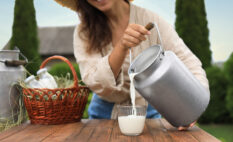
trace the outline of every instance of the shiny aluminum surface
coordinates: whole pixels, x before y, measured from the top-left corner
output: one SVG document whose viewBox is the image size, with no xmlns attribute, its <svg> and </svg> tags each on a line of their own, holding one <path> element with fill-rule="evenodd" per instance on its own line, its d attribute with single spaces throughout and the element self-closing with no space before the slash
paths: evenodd
<svg viewBox="0 0 233 142">
<path fill-rule="evenodd" d="M 0 63 L 0 116 L 1 120 L 0 121 L 6 120 L 17 119 L 17 112 L 19 108 L 19 92 L 17 88 L 14 84 L 19 80 L 21 80 L 25 78 L 25 72 L 22 66 L 16 67 L 7 67 L 4 63 Z M 18 60 L 19 58 L 19 51 L 17 50 L 3 50 L 1 51 L 0 52 L 0 60 Z"/>
<path fill-rule="evenodd" d="M 155 45 L 148 48 L 138 55 L 131 65 L 129 69 L 128 73 L 135 72 L 133 73 L 138 73 L 134 79 L 134 84 L 137 91 L 156 109 L 161 113 L 164 118 L 174 126 L 180 128 L 184 127 L 188 127 L 194 123 L 200 116 L 204 112 L 208 105 L 210 98 L 210 92 L 204 88 L 204 87 L 187 68 L 183 63 L 173 52 L 169 51 L 164 51 L 163 46 L 163 42 L 159 30 L 157 23 L 155 22 L 154 24 L 156 28 L 160 45 Z"/>
<path fill-rule="evenodd" d="M 199 81 L 195 77 L 187 68 L 183 63 L 173 52 L 169 51 L 161 52 L 161 46 L 157 45 L 148 48 L 141 53 L 133 62 L 129 69 L 129 73 L 134 72 L 139 73 L 134 77 L 134 82 L 136 90 L 166 119 L 175 127 L 183 126 L 187 126 L 197 120 L 207 107 L 210 97 L 209 91 L 205 89 Z"/>
</svg>

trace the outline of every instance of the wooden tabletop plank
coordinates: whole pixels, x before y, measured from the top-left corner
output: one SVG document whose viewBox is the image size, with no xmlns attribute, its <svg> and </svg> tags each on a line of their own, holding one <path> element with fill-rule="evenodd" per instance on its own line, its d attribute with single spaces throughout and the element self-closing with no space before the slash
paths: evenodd
<svg viewBox="0 0 233 142">
<path fill-rule="evenodd" d="M 62 127 L 64 127 L 64 125 L 48 125 L 44 126 L 40 125 L 30 125 L 30 127 L 28 127 L 25 129 L 9 137 L 8 137 L 1 142 L 12 142 L 16 141 L 29 142 L 38 142 L 42 140 L 53 133 L 54 133 L 59 129 Z"/>
<path fill-rule="evenodd" d="M 79 123 L 75 125 L 79 125 L 78 130 L 74 130 L 70 136 L 69 134 L 68 138 L 67 136 L 64 141 L 69 142 L 79 141 L 80 142 L 86 142 L 89 138 L 95 128 L 96 125 L 98 124 L 99 120 L 92 120 L 94 121 L 89 120 L 85 120 L 81 122 L 77 122 Z M 93 126 L 91 127 L 88 126 Z"/>
<path fill-rule="evenodd" d="M 167 130 L 168 133 L 172 136 L 173 140 L 173 141 L 178 142 L 188 142 L 186 141 L 198 142 L 199 140 L 194 137 L 190 134 L 189 130 L 183 131 L 176 130 L 178 129 L 174 127 L 164 119 L 161 119 L 161 121 L 164 126 Z M 190 129 L 192 129 L 191 127 Z"/>
<path fill-rule="evenodd" d="M 73 142 L 75 141 L 82 142 L 87 142 L 89 138 L 90 138 L 93 133 L 95 129 L 95 127 L 83 127 L 83 128 L 79 134 L 80 135 L 76 135 L 73 137 L 68 137 L 70 138 L 65 141 L 69 142 Z"/>
<path fill-rule="evenodd" d="M 145 125 L 144 130 L 142 134 L 138 136 L 126 136 L 122 134 L 119 128 L 117 120 L 97 120 L 83 120 L 80 122 L 67 124 L 57 125 L 32 125 L 28 123 L 22 125 L 11 129 L 7 131 L 0 133 L 0 142 L 12 142 L 16 141 L 31 142 L 36 142 L 40 141 L 47 142 L 63 142 L 61 141 L 71 142 L 75 141 L 84 142 L 88 141 L 93 142 L 138 142 L 142 141 L 149 142 L 177 142 L 175 141 L 182 142 L 190 141 L 193 142 L 204 142 L 208 141 L 215 142 L 220 142 L 217 139 L 201 129 L 196 126 L 190 128 L 186 131 L 179 131 L 175 128 L 170 125 L 166 120 L 162 119 L 147 119 Z"/>
<path fill-rule="evenodd" d="M 80 133 L 81 130 L 84 125 L 85 124 L 81 122 L 79 123 L 74 123 L 66 124 L 63 128 L 59 129 L 56 133 L 54 133 L 51 135 L 47 137 L 42 141 L 45 142 L 62 142 L 68 140 L 66 139 L 70 139 L 68 138 L 73 136 L 71 135 L 76 135 Z"/>
<path fill-rule="evenodd" d="M 145 123 L 144 129 L 142 133 L 143 134 L 141 134 L 138 136 L 133 136 L 132 139 L 133 142 L 154 142 L 153 137 L 153 136 L 149 131 L 148 127 Z"/>
<path fill-rule="evenodd" d="M 24 136 L 31 131 L 32 131 L 41 127 L 42 126 L 37 125 L 33 125 L 25 124 L 27 125 L 26 128 L 23 129 L 18 131 L 17 133 L 9 134 L 9 136 L 4 138 L 4 139 L 1 140 L 1 142 L 6 141 L 6 142 L 11 140 L 12 141 L 16 141 L 17 138 L 18 140 L 18 136 L 20 138 L 23 134 Z M 11 132 L 13 128 L 11 128 L 9 132 Z"/>
<path fill-rule="evenodd" d="M 208 141 L 215 142 L 220 142 L 220 140 L 219 140 L 213 136 L 209 134 L 203 130 L 196 126 L 193 127 L 188 129 L 189 130 L 183 131 L 178 131 L 181 133 L 185 133 L 189 135 L 191 135 L 199 142 L 204 142 Z M 171 131 L 175 129 L 175 128 L 168 123 L 164 118 L 162 121 L 164 125 L 166 125 Z"/>
<path fill-rule="evenodd" d="M 173 141 L 171 136 L 170 136 L 168 132 L 167 134 L 167 130 L 163 125 L 157 118 L 157 120 L 153 119 L 147 119 L 146 121 L 146 125 L 148 128 L 150 132 L 153 136 L 152 135 L 154 142 L 171 142 Z"/>
<path fill-rule="evenodd" d="M 115 125 L 116 121 L 112 120 L 102 120 L 99 124 L 95 129 L 93 133 L 89 139 L 88 138 L 88 142 L 109 142 L 113 129 L 114 125 Z"/>
<path fill-rule="evenodd" d="M 24 123 L 24 124 L 17 126 L 13 128 L 7 130 L 0 133 L 0 141 L 7 138 L 8 137 L 13 135 L 27 128 L 27 127 L 31 127 L 32 126 L 27 124 L 29 123 Z"/>
<path fill-rule="evenodd" d="M 67 131 L 65 130 L 70 128 L 64 128 L 56 134 L 52 135 L 45 140 L 43 141 L 65 141 L 69 142 L 78 141 L 82 142 L 87 141 L 96 141 L 97 139 L 101 139 L 105 138 L 106 140 L 106 136 L 109 136 L 105 133 L 111 130 L 113 126 L 114 122 L 113 120 L 81 120 L 83 121 L 76 124 L 72 124 L 76 126 L 75 127 L 69 126 L 73 128 L 74 129 L 70 130 Z M 62 131 L 66 131 L 66 133 L 64 136 L 62 132 Z M 61 135 L 63 135 L 62 137 L 61 139 Z M 99 135 L 101 136 L 98 136 Z"/>
<path fill-rule="evenodd" d="M 115 120 L 101 119 L 91 119 L 86 121 L 88 122 L 87 127 L 104 127 L 113 128 L 115 123 Z"/>
</svg>

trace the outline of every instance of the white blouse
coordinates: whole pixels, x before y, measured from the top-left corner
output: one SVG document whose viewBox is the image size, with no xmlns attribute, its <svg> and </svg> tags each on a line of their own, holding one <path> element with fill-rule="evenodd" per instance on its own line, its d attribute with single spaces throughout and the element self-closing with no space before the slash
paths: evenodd
<svg viewBox="0 0 233 142">
<path fill-rule="evenodd" d="M 104 100 L 115 103 L 112 113 L 112 118 L 115 119 L 116 117 L 116 104 L 130 104 L 130 94 L 129 92 L 130 82 L 128 74 L 129 62 L 129 56 L 127 56 L 121 68 L 121 71 L 117 79 L 115 79 L 108 60 L 110 54 L 113 49 L 113 47 L 111 43 L 105 48 L 102 53 L 94 53 L 88 54 L 86 51 L 86 47 L 84 42 L 79 36 L 78 31 L 79 27 L 77 26 L 74 32 L 74 54 L 80 69 L 81 75 L 84 82 L 91 90 L 97 94 Z M 146 9 L 130 4 L 130 16 L 129 23 L 139 24 L 144 26 L 150 22 L 157 22 L 158 26 L 161 36 L 163 44 L 163 49 L 173 51 L 201 83 L 205 88 L 209 90 L 208 80 L 207 80 L 205 72 L 202 68 L 202 65 L 200 61 L 190 50 L 184 43 L 182 39 L 178 35 L 172 26 L 156 14 Z M 133 59 L 145 49 L 151 46 L 159 43 L 158 39 L 158 35 L 155 28 L 151 30 L 151 35 L 148 36 L 147 40 L 142 42 L 141 44 L 136 47 L 132 48 L 132 53 Z M 137 91 L 136 93 L 136 105 L 147 105 L 147 101 L 143 99 Z"/>
</svg>

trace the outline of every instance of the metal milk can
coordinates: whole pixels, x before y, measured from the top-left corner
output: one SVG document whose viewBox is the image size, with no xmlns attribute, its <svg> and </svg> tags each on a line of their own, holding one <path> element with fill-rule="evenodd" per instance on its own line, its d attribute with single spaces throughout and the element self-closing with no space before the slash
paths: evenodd
<svg viewBox="0 0 233 142">
<path fill-rule="evenodd" d="M 19 108 L 19 100 L 20 94 L 18 89 L 15 83 L 20 80 L 24 80 L 26 74 L 25 71 L 21 65 L 22 65 L 26 63 L 26 61 L 20 61 L 19 58 L 20 51 L 18 50 L 1 50 L 0 53 L 0 122 L 10 121 L 13 120 L 17 120 Z"/>
<path fill-rule="evenodd" d="M 187 68 L 179 58 L 171 51 L 165 51 L 163 50 L 161 37 L 157 25 L 155 24 L 158 34 L 161 45 L 155 45 L 145 49 L 142 53 L 138 55 L 132 63 L 129 69 L 128 73 L 138 73 L 134 78 L 134 82 L 135 88 L 156 110 L 171 124 L 176 127 L 188 127 L 197 120 L 207 107 L 210 99 L 210 94 Z"/>
</svg>

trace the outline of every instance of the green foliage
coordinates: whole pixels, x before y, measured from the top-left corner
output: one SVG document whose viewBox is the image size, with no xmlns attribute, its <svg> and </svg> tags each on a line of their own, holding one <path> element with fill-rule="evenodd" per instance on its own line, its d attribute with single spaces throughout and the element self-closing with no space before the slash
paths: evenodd
<svg viewBox="0 0 233 142">
<path fill-rule="evenodd" d="M 20 50 L 28 59 L 30 63 L 26 66 L 27 70 L 34 75 L 39 68 L 39 66 L 41 61 L 40 56 L 38 52 L 39 43 L 38 40 L 37 31 L 37 27 L 35 15 L 35 9 L 33 4 L 33 0 L 16 0 L 15 2 L 14 15 L 14 20 L 12 32 L 13 32 L 12 35 L 10 43 L 10 48 L 13 49 L 16 45 Z"/>
<path fill-rule="evenodd" d="M 176 0 L 176 20 L 175 27 L 176 25 L 176 30 L 181 38 L 183 39 L 185 43 L 196 56 L 200 59 L 202 63 L 204 68 L 205 68 L 211 65 L 211 52 L 209 48 L 210 47 L 209 36 L 208 23 L 206 17 L 205 5 L 204 0 L 193 0 L 189 1 L 185 0 Z"/>
<path fill-rule="evenodd" d="M 72 72 L 70 68 L 67 63 L 66 63 L 60 62 L 62 63 L 57 63 L 50 67 L 52 68 L 49 69 L 49 73 L 54 76 L 63 77 L 67 75 L 67 73 L 70 73 L 72 76 Z M 80 81 L 81 79 L 81 77 L 79 67 L 77 63 L 72 63 L 72 64 L 74 67 L 77 75 L 79 79 Z M 73 75 L 72 78 L 70 79 L 73 79 Z"/>
<path fill-rule="evenodd" d="M 86 105 L 82 118 L 87 119 L 88 119 L 89 115 L 88 117 L 88 108 L 92 98 L 93 94 L 92 91 L 89 95 L 87 104 Z"/>
<path fill-rule="evenodd" d="M 229 114 L 227 110 L 225 104 L 226 104 L 225 97 L 226 99 L 227 81 L 222 70 L 215 66 L 211 66 L 213 67 L 208 67 L 206 70 L 208 81 L 209 79 L 210 90 L 211 96 L 209 105 L 207 109 L 204 114 L 203 114 L 199 120 L 199 122 L 204 123 L 209 123 L 213 122 L 218 123 L 229 122 L 230 119 Z"/>
<path fill-rule="evenodd" d="M 229 59 L 225 62 L 224 67 L 224 72 L 226 76 L 229 83 L 228 85 L 227 94 L 226 100 L 227 104 L 226 104 L 228 111 L 229 111 L 232 118 L 233 120 L 233 53 L 232 53 Z"/>
<path fill-rule="evenodd" d="M 228 103 L 226 105 L 228 110 L 230 113 L 232 120 L 233 118 L 233 86 L 232 86 L 228 88 L 227 93 L 226 102 Z"/>
<path fill-rule="evenodd" d="M 233 84 L 233 51 L 229 58 L 224 64 L 224 72 L 227 78 L 227 79 L 232 86 Z"/>
<path fill-rule="evenodd" d="M 231 124 L 226 124 L 222 125 L 221 123 L 221 125 L 219 124 L 215 125 L 217 124 L 212 124 L 210 125 L 199 125 L 199 127 L 206 131 L 217 138 L 223 142 L 232 142 L 233 138 L 232 131 L 233 133 L 233 125 Z"/>
</svg>

